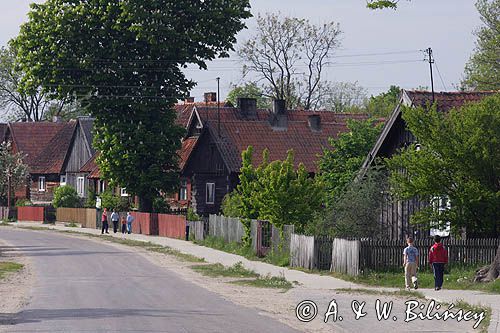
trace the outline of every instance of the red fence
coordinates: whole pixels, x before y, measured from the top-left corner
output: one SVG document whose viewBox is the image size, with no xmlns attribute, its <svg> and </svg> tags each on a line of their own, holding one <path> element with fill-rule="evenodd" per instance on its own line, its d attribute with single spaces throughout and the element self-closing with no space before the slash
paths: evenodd
<svg viewBox="0 0 500 333">
<path fill-rule="evenodd" d="M 181 215 L 158 214 L 158 224 L 159 236 L 184 239 L 186 232 L 186 217 Z"/>
<path fill-rule="evenodd" d="M 131 215 L 134 216 L 134 221 L 132 224 L 132 232 L 137 234 L 154 235 L 158 235 L 158 214 L 152 213 L 148 213 L 132 212 Z"/>
<path fill-rule="evenodd" d="M 36 221 L 43 222 L 44 220 L 44 207 L 33 207 L 28 206 L 24 207 L 18 207 L 18 221 Z"/>
</svg>

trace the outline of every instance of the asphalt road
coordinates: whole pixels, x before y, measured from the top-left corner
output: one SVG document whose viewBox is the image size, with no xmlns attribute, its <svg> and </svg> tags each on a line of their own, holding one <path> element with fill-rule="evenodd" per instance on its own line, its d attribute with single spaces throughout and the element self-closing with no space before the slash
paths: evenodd
<svg viewBox="0 0 500 333">
<path fill-rule="evenodd" d="M 236 305 L 211 292 L 184 280 L 168 270 L 156 266 L 132 251 L 123 251 L 108 245 L 49 232 L 40 232 L 2 228 L 0 232 L 0 238 L 13 245 L 17 250 L 30 259 L 36 276 L 30 304 L 10 318 L 15 325 L 7 327 L 8 332 L 192 332 L 229 332 L 297 332 L 287 326 L 260 314 L 255 310 Z"/>
</svg>

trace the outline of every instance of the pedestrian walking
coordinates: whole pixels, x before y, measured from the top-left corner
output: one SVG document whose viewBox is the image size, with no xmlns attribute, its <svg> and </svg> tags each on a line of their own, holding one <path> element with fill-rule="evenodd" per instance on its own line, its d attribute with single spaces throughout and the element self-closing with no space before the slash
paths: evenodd
<svg viewBox="0 0 500 333">
<path fill-rule="evenodd" d="M 121 227 L 122 239 L 126 238 L 125 237 L 126 232 L 127 234 L 127 222 L 125 217 L 124 215 L 121 219 Z"/>
<path fill-rule="evenodd" d="M 105 207 L 104 209 L 101 217 L 102 229 L 101 235 L 102 233 L 103 235 L 105 231 L 106 234 L 109 234 L 108 229 L 109 225 L 108 227 L 107 209 Z"/>
<path fill-rule="evenodd" d="M 434 245 L 432 245 L 429 251 L 429 262 L 433 270 L 435 283 L 435 290 L 437 291 L 441 289 L 443 284 L 443 280 L 445 264 L 449 263 L 448 262 L 448 255 L 447 251 L 444 247 L 441 242 L 441 237 L 437 234 L 434 238 Z"/>
<path fill-rule="evenodd" d="M 134 220 L 134 218 L 129 211 L 128 213 L 127 211 L 127 215 L 126 220 L 127 224 L 128 234 L 131 234 L 132 230 L 132 224 Z"/>
<path fill-rule="evenodd" d="M 119 219 L 119 215 L 114 208 L 113 211 L 111 215 L 111 220 L 113 224 L 113 232 L 116 234 L 118 230 Z"/>
<path fill-rule="evenodd" d="M 419 259 L 419 253 L 418 249 L 413 245 L 414 241 L 412 237 L 407 237 L 407 246 L 403 252 L 403 264 L 405 272 L 405 286 L 407 290 L 410 290 L 412 284 L 414 289 L 418 289 L 418 279 L 417 274 Z"/>
</svg>

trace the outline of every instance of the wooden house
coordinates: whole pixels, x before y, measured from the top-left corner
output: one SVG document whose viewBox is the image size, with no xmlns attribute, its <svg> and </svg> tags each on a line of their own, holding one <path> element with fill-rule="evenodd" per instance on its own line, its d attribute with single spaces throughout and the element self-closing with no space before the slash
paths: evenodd
<svg viewBox="0 0 500 333">
<path fill-rule="evenodd" d="M 61 176 L 61 184 L 69 185 L 76 189 L 78 196 L 83 199 L 88 198 L 89 189 L 88 172 L 82 172 L 82 167 L 95 155 L 95 150 L 93 147 L 93 126 L 94 120 L 89 117 L 79 117 L 76 122 L 76 126 L 70 146 L 67 160 L 65 161 L 63 173 Z"/>
<path fill-rule="evenodd" d="M 328 138 L 334 138 L 347 130 L 347 119 L 367 119 L 367 115 L 357 114 L 341 114 L 325 111 L 285 110 L 284 101 L 276 101 L 273 110 L 258 110 L 254 99 L 243 98 L 238 100 L 238 107 L 223 107 L 218 110 L 214 108 L 198 107 L 194 109 L 187 126 L 188 130 L 187 140 L 192 140 L 193 147 L 181 170 L 181 177 L 190 182 L 192 207 L 201 215 L 219 213 L 222 201 L 225 195 L 233 190 L 238 185 L 242 152 L 250 146 L 254 148 L 253 164 L 261 163 L 263 150 L 267 148 L 270 154 L 270 160 L 284 160 L 289 149 L 294 149 L 296 164 L 303 163 L 310 174 L 314 175 L 317 171 L 316 163 L 323 147 L 328 147 Z"/>
<path fill-rule="evenodd" d="M 360 177 L 364 176 L 369 167 L 375 164 L 379 158 L 389 158 L 405 147 L 411 144 L 418 144 L 418 140 L 408 129 L 402 115 L 403 107 L 429 107 L 433 102 L 433 96 L 431 92 L 425 91 L 416 91 L 402 90 L 399 103 L 387 121 L 373 148 L 372 148 L 364 162 L 360 173 Z M 410 224 L 410 217 L 416 212 L 429 205 L 429 200 L 415 198 L 403 201 L 393 200 L 387 192 L 385 187 L 380 190 L 386 192 L 381 212 L 380 221 L 381 230 L 386 231 L 384 236 L 393 239 L 404 239 L 409 236 L 417 237 L 427 237 L 432 233 L 438 233 L 438 231 L 422 229 Z M 476 102 L 489 95 L 493 94 L 493 92 L 439 92 L 434 94 L 434 99 L 438 112 L 446 112 L 454 108 L 458 108 L 469 102 Z M 440 209 L 446 209 L 447 203 L 440 199 Z"/>
<path fill-rule="evenodd" d="M 10 123 L 7 130 L 6 139 L 12 142 L 12 149 L 14 153 L 20 152 L 25 156 L 24 161 L 28 166 L 30 177 L 25 187 L 16 190 L 16 199 L 25 198 L 29 199 L 36 204 L 49 204 L 52 202 L 54 189 L 60 185 L 63 172 L 63 166 L 66 159 L 75 128 L 76 121 L 65 123 L 39 122 L 32 122 Z"/>
</svg>

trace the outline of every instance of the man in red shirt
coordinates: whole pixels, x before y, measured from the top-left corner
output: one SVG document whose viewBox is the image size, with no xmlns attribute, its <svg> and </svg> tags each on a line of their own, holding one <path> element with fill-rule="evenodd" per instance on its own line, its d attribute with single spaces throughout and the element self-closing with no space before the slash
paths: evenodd
<svg viewBox="0 0 500 333">
<path fill-rule="evenodd" d="M 430 247 L 429 254 L 429 262 L 433 269 L 434 274 L 435 286 L 436 291 L 441 289 L 443 284 L 444 267 L 448 262 L 448 255 L 447 251 L 444 247 L 441 242 L 441 238 L 438 234 L 434 238 L 434 245 Z"/>
</svg>

